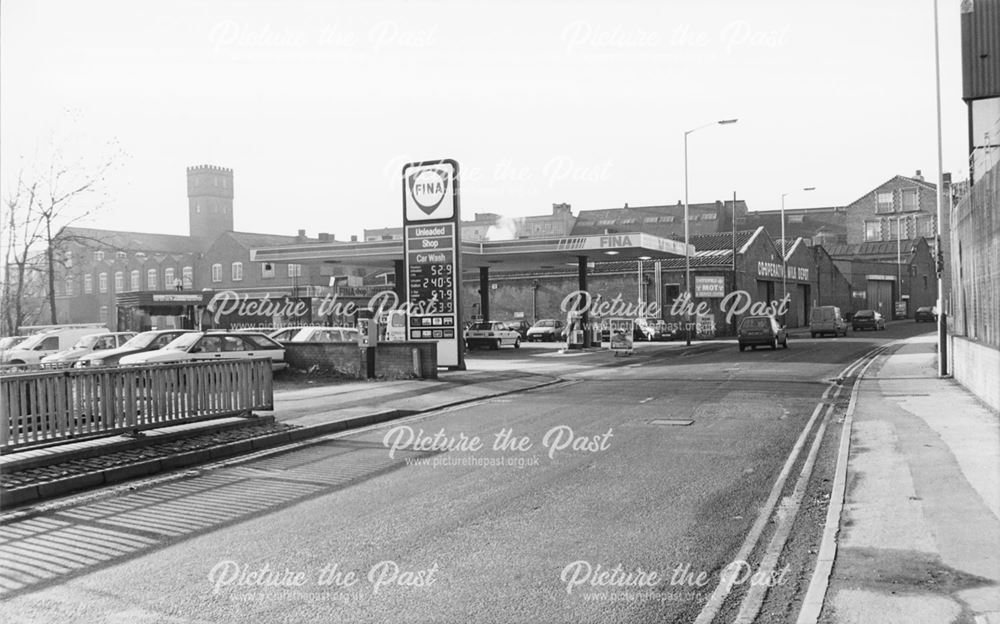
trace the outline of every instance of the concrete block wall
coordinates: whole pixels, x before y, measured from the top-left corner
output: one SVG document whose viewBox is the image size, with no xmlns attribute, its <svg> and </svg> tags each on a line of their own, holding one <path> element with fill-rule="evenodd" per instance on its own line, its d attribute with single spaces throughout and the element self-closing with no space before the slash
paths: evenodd
<svg viewBox="0 0 1000 624">
<path fill-rule="evenodd" d="M 959 336 L 951 336 L 949 340 L 949 367 L 956 380 L 994 410 L 1000 411 L 1000 354 L 1000 350 Z"/>
<path fill-rule="evenodd" d="M 412 353 L 413 349 L 418 349 L 419 355 L 421 378 L 426 379 L 437 379 L 437 347 L 435 342 L 387 342 L 378 344 L 376 350 L 376 377 L 389 379 L 408 378 L 413 376 L 413 360 Z"/>
</svg>

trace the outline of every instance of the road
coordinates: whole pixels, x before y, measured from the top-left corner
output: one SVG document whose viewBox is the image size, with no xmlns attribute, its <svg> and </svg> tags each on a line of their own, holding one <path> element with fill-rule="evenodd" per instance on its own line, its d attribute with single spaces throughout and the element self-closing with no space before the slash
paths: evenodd
<svg viewBox="0 0 1000 624">
<path fill-rule="evenodd" d="M 912 323 L 893 323 L 888 330 L 833 339 L 791 339 L 789 349 L 738 352 L 734 343 L 642 344 L 632 357 L 615 358 L 606 353 L 558 354 L 552 345 L 471 354 L 470 369 L 525 370 L 562 375 L 565 383 L 326 438 L 238 465 L 197 470 L 130 491 L 119 489 L 80 496 L 55 509 L 0 528 L 6 567 L 0 575 L 0 615 L 8 622 L 694 622 L 718 583 L 719 573 L 735 559 L 798 438 L 836 376 L 874 346 L 927 330 Z M 780 621 L 803 586 L 775 588 L 757 621 Z M 721 609 L 718 621 L 729 621 L 752 583 L 744 577 Z M 800 553 L 781 559 L 797 569 L 774 581 L 807 577 L 809 558 Z M 811 543 L 798 529 L 789 541 L 792 546 Z M 830 455 L 821 453 L 817 473 L 829 471 Z M 744 569 L 757 570 L 758 549 Z"/>
</svg>

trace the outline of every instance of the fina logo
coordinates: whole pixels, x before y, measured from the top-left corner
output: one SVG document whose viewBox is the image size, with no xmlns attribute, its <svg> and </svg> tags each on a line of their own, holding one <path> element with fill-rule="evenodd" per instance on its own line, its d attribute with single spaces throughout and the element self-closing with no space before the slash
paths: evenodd
<svg viewBox="0 0 1000 624">
<path fill-rule="evenodd" d="M 445 197 L 449 185 L 450 173 L 442 169 L 426 168 L 410 175 L 407 181 L 412 199 L 425 214 L 430 215 L 439 207 Z"/>
</svg>

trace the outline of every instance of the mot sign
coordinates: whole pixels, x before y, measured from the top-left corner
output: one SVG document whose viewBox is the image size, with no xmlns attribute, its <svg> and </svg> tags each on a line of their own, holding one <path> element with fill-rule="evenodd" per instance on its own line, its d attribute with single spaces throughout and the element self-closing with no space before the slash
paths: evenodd
<svg viewBox="0 0 1000 624">
<path fill-rule="evenodd" d="M 721 298 L 726 295 L 725 288 L 725 278 L 722 276 L 695 276 L 695 297 L 702 298 Z"/>
<path fill-rule="evenodd" d="M 458 179 L 458 165 L 453 159 L 406 164 L 402 172 L 403 191 L 404 249 L 406 268 L 407 340 L 436 340 L 439 365 L 464 369 L 464 341 L 461 334 L 460 257 L 461 236 Z"/>
</svg>

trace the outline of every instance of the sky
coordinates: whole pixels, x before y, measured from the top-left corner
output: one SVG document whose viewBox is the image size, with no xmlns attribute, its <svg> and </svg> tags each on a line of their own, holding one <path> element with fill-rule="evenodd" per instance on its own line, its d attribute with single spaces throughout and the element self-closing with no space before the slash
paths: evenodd
<svg viewBox="0 0 1000 624">
<path fill-rule="evenodd" d="M 88 214 L 78 225 L 132 231 L 187 234 L 186 166 L 212 164 L 234 169 L 236 230 L 282 234 L 330 232 L 342 241 L 367 229 L 402 225 L 400 169 L 407 162 L 454 158 L 462 169 L 462 218 L 485 212 L 514 217 L 550 213 L 553 203 L 570 203 L 573 211 L 677 203 L 685 194 L 684 136 L 688 133 L 688 189 L 691 204 L 739 197 L 753 210 L 777 209 L 785 192 L 787 208 L 846 205 L 894 175 L 922 174 L 936 182 L 937 162 L 933 0 L 610 1 L 269 1 L 1 0 L 0 5 L 0 185 L 6 198 L 20 169 L 43 171 L 56 152 L 85 171 L 113 153 L 116 165 L 102 184 L 104 198 L 96 212 L 89 196 L 71 208 L 70 216 Z M 939 0 L 944 170 L 965 178 L 966 115 L 961 96 L 959 0 Z"/>
</svg>

